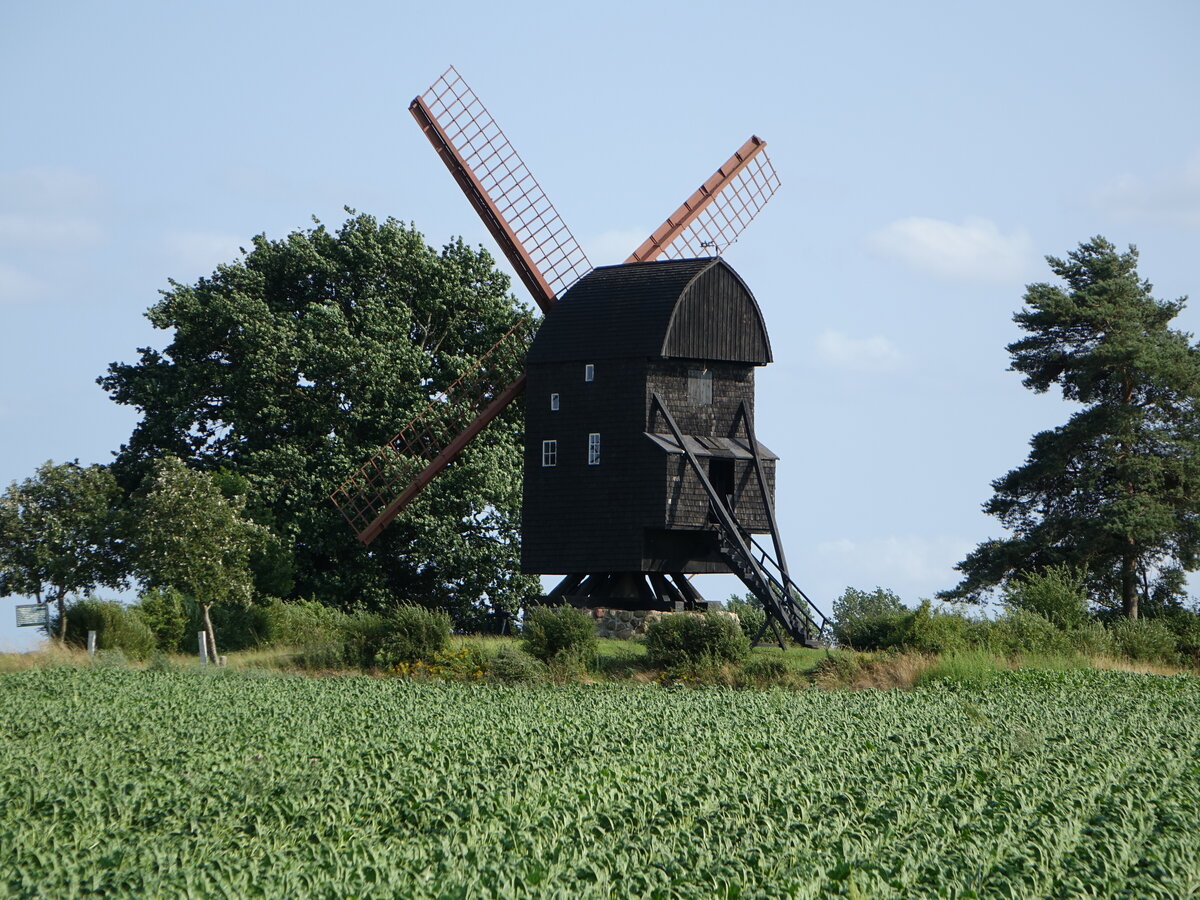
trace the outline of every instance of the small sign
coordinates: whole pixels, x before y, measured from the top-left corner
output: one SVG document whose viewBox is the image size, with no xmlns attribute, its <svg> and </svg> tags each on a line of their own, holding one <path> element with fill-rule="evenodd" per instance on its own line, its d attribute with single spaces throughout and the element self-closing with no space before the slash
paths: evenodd
<svg viewBox="0 0 1200 900">
<path fill-rule="evenodd" d="M 31 604 L 29 605 L 17 605 L 16 610 L 16 623 L 17 627 L 32 626 L 46 626 L 49 622 L 49 604 Z"/>
</svg>

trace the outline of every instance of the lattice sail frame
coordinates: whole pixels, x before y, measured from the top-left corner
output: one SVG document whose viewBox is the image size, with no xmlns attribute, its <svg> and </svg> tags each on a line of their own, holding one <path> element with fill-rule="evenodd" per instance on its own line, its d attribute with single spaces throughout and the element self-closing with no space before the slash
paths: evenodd
<svg viewBox="0 0 1200 900">
<path fill-rule="evenodd" d="M 507 332 L 457 380 L 436 397 L 334 492 L 329 497 L 358 535 L 365 533 L 411 483 L 425 465 L 434 461 L 505 388 L 520 378 L 524 364 L 525 342 L 520 335 L 531 327 L 527 319 L 521 319 Z"/>
<path fill-rule="evenodd" d="M 766 142 L 753 135 L 627 258 L 626 263 L 648 261 L 663 257 L 678 259 L 719 255 L 736 241 L 740 235 L 780 186 L 780 181 L 765 151 Z"/>
<path fill-rule="evenodd" d="M 448 141 L 460 155 L 497 211 L 511 229 L 518 245 L 529 257 L 550 289 L 552 297 L 557 297 L 592 268 L 582 249 L 534 177 L 486 108 L 452 65 L 420 98 Z"/>
<path fill-rule="evenodd" d="M 780 181 L 768 157 L 762 152 L 734 178 L 684 231 L 681 235 L 664 249 L 662 256 L 669 259 L 678 259 L 718 255 L 731 246 L 780 186 Z"/>
</svg>

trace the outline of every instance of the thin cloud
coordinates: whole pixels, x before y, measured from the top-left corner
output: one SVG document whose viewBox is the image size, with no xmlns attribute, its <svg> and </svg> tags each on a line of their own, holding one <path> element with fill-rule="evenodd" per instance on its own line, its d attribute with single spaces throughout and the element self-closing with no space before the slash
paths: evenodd
<svg viewBox="0 0 1200 900">
<path fill-rule="evenodd" d="M 59 212 L 93 206 L 102 200 L 105 194 L 104 182 L 94 176 L 71 167 L 36 166 L 0 172 L 0 203 L 11 209 L 22 209 L 30 211 Z"/>
<path fill-rule="evenodd" d="M 22 214 L 0 214 L 0 247 L 44 248 L 57 248 L 70 249 L 95 245 L 103 241 L 105 234 L 104 230 L 99 224 L 86 218 L 67 216 L 62 217 L 54 216 Z"/>
<path fill-rule="evenodd" d="M 1120 221 L 1145 221 L 1190 228 L 1200 228 L 1200 151 L 1180 168 L 1162 173 L 1149 179 L 1130 174 L 1123 175 L 1097 192 L 1093 200 L 1098 209 Z"/>
<path fill-rule="evenodd" d="M 0 303 L 13 303 L 31 301 L 40 297 L 44 292 L 45 288 L 41 282 L 10 265 L 0 262 Z"/>
<path fill-rule="evenodd" d="M 942 536 L 896 535 L 864 540 L 855 540 L 845 537 L 819 543 L 816 548 L 817 555 L 849 574 L 853 586 L 863 588 L 882 586 L 916 585 L 929 594 L 951 586 L 959 579 L 953 568 L 974 548 L 974 542 L 959 536 Z"/>
<path fill-rule="evenodd" d="M 883 336 L 853 337 L 836 330 L 826 330 L 817 339 L 816 356 L 819 361 L 831 367 L 855 371 L 889 371 L 901 368 L 906 358 L 889 339 Z"/>
<path fill-rule="evenodd" d="M 969 216 L 961 224 L 932 218 L 910 217 L 897 220 L 871 234 L 867 241 L 878 254 L 897 260 L 914 269 L 939 278 L 956 281 L 1008 282 L 1025 280 L 1037 267 L 1038 261 L 1029 234 L 1019 229 L 1005 234 L 990 220 Z"/>
</svg>

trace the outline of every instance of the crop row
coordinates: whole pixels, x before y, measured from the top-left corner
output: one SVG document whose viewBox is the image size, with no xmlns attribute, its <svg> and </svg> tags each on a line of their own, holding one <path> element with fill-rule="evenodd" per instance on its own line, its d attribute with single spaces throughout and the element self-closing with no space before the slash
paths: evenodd
<svg viewBox="0 0 1200 900">
<path fill-rule="evenodd" d="M 31 671 L 0 678 L 0 894 L 16 897 L 111 895 L 253 897 L 818 897 L 1181 897 L 1200 891 L 1200 690 L 1195 679 L 1091 673 L 1010 673 L 983 690 L 936 686 L 914 691 L 768 693 L 595 686 L 515 688 L 346 677 L 321 679 L 100 669 Z"/>
</svg>

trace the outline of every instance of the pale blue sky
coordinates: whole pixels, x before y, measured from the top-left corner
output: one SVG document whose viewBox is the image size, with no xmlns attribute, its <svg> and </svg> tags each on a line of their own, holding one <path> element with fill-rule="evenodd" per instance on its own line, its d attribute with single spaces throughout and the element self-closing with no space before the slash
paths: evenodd
<svg viewBox="0 0 1200 900">
<path fill-rule="evenodd" d="M 1023 390 L 1004 353 L 1025 282 L 1048 278 L 1042 254 L 1063 255 L 1094 233 L 1140 246 L 1143 272 L 1163 298 L 1200 294 L 1199 4 L 1193 2 L 751 3 L 306 3 L 6 3 L 0 18 L 0 484 L 25 478 L 44 460 L 105 461 L 132 429 L 134 414 L 110 402 L 93 381 L 112 360 L 133 360 L 138 346 L 167 343 L 141 316 L 170 278 L 193 282 L 261 231 L 277 238 L 317 217 L 336 226 L 344 207 L 415 222 L 435 246 L 456 235 L 492 248 L 489 238 L 407 114 L 406 103 L 453 63 L 482 97 L 596 264 L 618 262 L 752 132 L 765 138 L 784 187 L 727 257 L 754 290 L 768 322 L 777 362 L 759 373 L 757 425 L 762 440 L 781 456 L 778 505 L 793 575 L 825 609 L 844 586 L 889 586 L 911 602 L 954 583 L 953 563 L 999 528 L 979 511 L 992 479 L 1022 462 L 1031 433 L 1066 419 L 1064 403 Z M 0 608 L 0 645 L 25 644 L 34 634 L 14 629 L 10 599 Z M 712 578 L 701 589 L 719 599 L 735 585 Z M 1179 325 L 1196 332 L 1200 313 L 1189 308 Z"/>
</svg>

